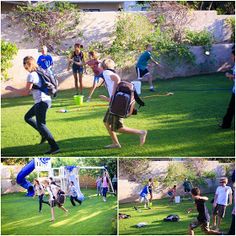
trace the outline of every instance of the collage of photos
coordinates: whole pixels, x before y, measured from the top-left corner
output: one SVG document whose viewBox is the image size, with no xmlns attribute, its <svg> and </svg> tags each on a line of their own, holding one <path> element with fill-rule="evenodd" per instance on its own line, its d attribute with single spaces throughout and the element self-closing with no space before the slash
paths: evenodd
<svg viewBox="0 0 236 236">
<path fill-rule="evenodd" d="M 235 5 L 235 1 L 177 1 L 63 0 L 10 1 L 1 0 L 1 160 L 0 165 L 1 181 L 1 235 L 235 235 Z"/>
</svg>

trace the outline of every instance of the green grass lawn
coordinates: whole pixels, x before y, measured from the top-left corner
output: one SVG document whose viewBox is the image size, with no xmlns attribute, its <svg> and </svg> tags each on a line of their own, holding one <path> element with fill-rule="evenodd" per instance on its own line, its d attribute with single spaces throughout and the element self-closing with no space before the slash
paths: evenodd
<svg viewBox="0 0 236 236">
<path fill-rule="evenodd" d="M 152 208 L 150 210 L 144 209 L 143 204 L 139 204 L 141 212 L 136 211 L 133 207 L 135 203 L 120 204 L 119 208 L 119 212 L 125 214 L 131 215 L 131 218 L 119 220 L 119 233 L 129 235 L 184 235 L 188 234 L 188 226 L 197 216 L 197 212 L 193 211 L 187 215 L 187 208 L 193 208 L 194 204 L 192 200 L 187 200 L 183 201 L 179 204 L 170 204 L 168 199 L 162 199 L 160 200 L 154 200 Z M 226 211 L 226 215 L 222 222 L 221 227 L 221 231 L 228 232 L 231 222 L 231 217 L 232 207 L 228 207 Z M 178 214 L 180 218 L 180 222 L 165 222 L 162 220 L 170 214 Z M 207 204 L 210 215 L 211 213 L 212 206 L 210 202 L 214 195 L 209 195 L 209 200 Z M 142 228 L 137 228 L 136 225 L 141 222 L 146 222 L 148 225 Z M 196 235 L 202 235 L 204 234 L 199 227 L 195 231 Z"/>
<path fill-rule="evenodd" d="M 79 206 L 73 207 L 70 202 L 69 198 L 67 198 L 65 206 L 69 211 L 69 213 L 67 217 L 62 210 L 55 208 L 55 217 L 56 219 L 54 223 L 49 222 L 51 216 L 49 206 L 44 204 L 42 213 L 38 213 L 38 199 L 29 198 L 24 196 L 24 193 L 19 193 L 4 195 L 2 195 L 1 202 L 1 206 L 2 210 L 1 215 L 1 234 L 22 235 L 52 235 L 56 234 L 63 235 L 80 235 L 84 234 L 89 235 L 107 235 L 116 234 L 116 219 L 117 213 L 116 208 L 117 206 L 116 197 L 109 195 L 106 203 L 103 202 L 101 197 L 96 197 L 96 190 L 85 190 L 81 189 L 87 199 Z"/>
<path fill-rule="evenodd" d="M 49 111 L 47 117 L 47 125 L 58 142 L 61 152 L 57 156 L 166 156 L 170 157 L 175 156 L 234 156 L 234 127 L 227 130 L 223 130 L 218 127 L 219 122 L 225 114 L 231 95 L 232 82 L 228 81 L 223 74 L 214 74 L 210 75 L 205 75 L 161 81 L 156 81 L 157 90 L 154 94 L 149 92 L 147 83 L 143 83 L 142 92 L 142 97 L 152 95 L 163 94 L 167 92 L 174 92 L 174 96 L 155 96 L 144 99 L 146 106 L 142 108 L 137 116 L 133 116 L 125 120 L 125 124 L 130 127 L 148 130 L 148 135 L 146 143 L 143 147 L 139 147 L 139 138 L 132 135 L 122 134 L 118 135 L 122 148 L 120 149 L 107 150 L 103 147 L 111 143 L 109 136 L 103 125 L 102 121 L 107 107 L 93 105 L 106 104 L 98 98 L 98 94 L 107 94 L 104 88 L 100 88 L 95 91 L 94 98 L 90 104 L 85 103 L 84 107 L 76 111 L 70 111 L 76 107 L 73 100 L 73 90 L 63 91 L 58 93 L 58 97 L 53 101 L 53 106 Z M 32 97 L 25 97 L 21 98 L 2 99 L 2 156 L 40 156 L 49 149 L 47 144 L 40 146 L 38 145 L 40 138 L 36 131 L 24 122 L 24 115 L 33 104 Z M 66 109 L 70 112 L 64 113 L 56 113 L 61 109 Z"/>
</svg>

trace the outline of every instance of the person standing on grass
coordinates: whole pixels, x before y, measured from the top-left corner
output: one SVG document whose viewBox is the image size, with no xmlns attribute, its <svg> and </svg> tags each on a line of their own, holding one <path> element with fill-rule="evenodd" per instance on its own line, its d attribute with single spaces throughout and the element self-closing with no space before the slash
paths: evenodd
<svg viewBox="0 0 236 236">
<path fill-rule="evenodd" d="M 234 82 L 234 85 L 232 89 L 232 94 L 231 99 L 228 106 L 227 111 L 223 119 L 222 125 L 221 123 L 220 126 L 223 129 L 227 129 L 231 127 L 231 124 L 233 119 L 235 115 L 235 48 L 232 52 L 232 59 L 234 63 L 234 66 L 232 70 L 233 73 L 232 74 L 227 72 L 225 75 L 226 77 Z"/>
<path fill-rule="evenodd" d="M 153 48 L 151 44 L 148 44 L 146 47 L 146 48 L 145 52 L 144 52 L 140 55 L 136 65 L 136 71 L 138 80 L 142 80 L 143 78 L 147 78 L 150 86 L 150 91 L 152 92 L 156 91 L 154 89 L 153 82 L 153 78 L 147 67 L 148 67 L 148 61 L 150 60 L 157 65 L 161 65 L 156 61 L 154 60 L 151 54 L 153 50 Z"/>
<path fill-rule="evenodd" d="M 35 103 L 25 115 L 24 120 L 36 130 L 38 131 L 41 136 L 40 144 L 44 143 L 44 142 L 48 141 L 51 149 L 44 154 L 55 154 L 61 151 L 60 150 L 59 147 L 54 138 L 49 130 L 46 125 L 46 115 L 47 111 L 51 106 L 51 97 L 39 89 L 35 89 L 33 86 L 41 87 L 42 83 L 39 75 L 37 72 L 38 66 L 35 60 L 32 56 L 28 56 L 23 59 L 23 63 L 24 67 L 29 73 L 26 84 L 25 88 L 17 89 L 11 86 L 7 86 L 5 89 L 13 92 L 23 96 L 29 95 L 31 92 Z M 34 116 L 37 119 L 33 119 Z"/>
<path fill-rule="evenodd" d="M 230 186 L 227 186 L 228 180 L 226 177 L 220 179 L 220 186 L 217 187 L 215 194 L 213 206 L 214 207 L 213 212 L 213 227 L 218 230 L 219 230 L 221 222 L 225 215 L 226 209 L 226 208 L 228 205 L 232 205 L 232 190 Z"/>
<path fill-rule="evenodd" d="M 150 206 L 152 206 L 153 192 L 153 186 L 154 186 L 152 178 L 149 178 L 148 184 L 148 188 L 150 196 L 149 203 L 150 201 Z"/>
<path fill-rule="evenodd" d="M 190 198 L 190 194 L 192 187 L 192 185 L 190 181 L 186 178 L 184 181 L 183 185 L 185 194 L 186 196 L 186 194 L 189 195 Z"/>
<path fill-rule="evenodd" d="M 102 189 L 103 201 L 106 202 L 108 189 L 109 183 L 109 179 L 106 171 L 105 171 L 102 178 Z"/>
<path fill-rule="evenodd" d="M 38 66 L 44 70 L 48 72 L 52 75 L 53 75 L 52 66 L 53 68 L 53 60 L 51 56 L 51 55 L 48 54 L 48 50 L 46 46 L 44 45 L 42 48 L 42 55 L 40 55 L 37 61 Z"/>
<path fill-rule="evenodd" d="M 112 183 L 115 194 L 117 194 L 117 178 L 115 174 L 112 179 Z"/>
<path fill-rule="evenodd" d="M 212 230 L 211 230 L 209 226 L 210 224 L 210 216 L 208 210 L 206 206 L 206 201 L 208 201 L 208 197 L 202 196 L 200 194 L 200 189 L 196 187 L 191 190 L 191 193 L 192 197 L 195 201 L 195 206 L 198 212 L 197 220 L 194 220 L 189 226 L 189 235 L 194 235 L 194 229 L 198 228 L 196 227 L 201 227 L 202 231 L 207 234 L 212 235 L 218 235 L 223 234 L 218 231 Z M 194 209 L 188 209 L 188 213 L 189 213 Z"/>
<path fill-rule="evenodd" d="M 97 54 L 95 51 L 90 51 L 89 54 L 89 60 L 85 62 L 85 66 L 86 65 L 90 66 L 93 71 L 94 75 L 93 85 L 90 91 L 88 96 L 87 101 L 88 102 L 90 101 L 93 94 L 95 90 L 98 83 L 99 83 L 99 79 L 101 78 L 101 74 L 103 70 L 101 67 L 99 67 L 98 55 Z"/>
<path fill-rule="evenodd" d="M 150 202 L 148 198 L 149 190 L 149 185 L 147 185 L 149 184 L 145 185 L 140 193 L 139 199 L 141 204 L 143 201 L 144 203 L 144 208 L 152 209 L 150 207 Z"/>
<path fill-rule="evenodd" d="M 96 180 L 97 193 L 97 197 L 98 196 L 102 194 L 102 186 L 101 188 L 102 184 L 102 177 L 100 176 L 98 176 Z"/>
<path fill-rule="evenodd" d="M 68 210 L 62 205 L 58 202 L 57 203 L 56 197 L 58 193 L 58 192 L 60 189 L 59 187 L 53 184 L 49 184 L 49 182 L 50 181 L 46 180 L 44 182 L 45 188 L 46 186 L 47 191 L 49 194 L 49 201 L 51 209 L 51 222 L 54 222 L 55 218 L 55 216 L 54 207 L 57 206 L 67 214 L 68 212 Z"/>
<path fill-rule="evenodd" d="M 38 196 L 39 204 L 39 213 L 41 213 L 42 209 L 42 203 L 44 203 L 50 206 L 49 201 L 44 201 L 44 198 L 43 200 L 45 193 L 45 191 L 43 185 L 41 184 L 40 183 L 37 179 L 34 179 L 34 189 L 35 193 L 34 198 L 36 194 Z"/>
<path fill-rule="evenodd" d="M 70 67 L 72 63 L 72 68 L 74 79 L 75 85 L 76 95 L 78 95 L 78 74 L 79 76 L 80 93 L 82 96 L 83 88 L 83 84 L 82 80 L 83 76 L 84 66 L 83 66 L 85 63 L 84 59 L 84 55 L 82 51 L 81 50 L 83 47 L 83 45 L 76 43 L 74 46 L 74 50 L 72 54 L 69 56 L 68 61 L 68 67 L 67 69 L 69 72 L 70 68 Z"/>
<path fill-rule="evenodd" d="M 232 218 L 230 228 L 228 232 L 228 235 L 235 235 L 235 169 L 232 174 L 231 179 L 233 183 L 233 187 L 232 191 L 233 189 L 233 194 L 234 196 L 233 195 L 234 200 L 232 214 L 231 213 Z"/>
<path fill-rule="evenodd" d="M 105 148 L 121 148 L 116 132 L 129 134 L 138 135 L 140 139 L 140 147 L 144 144 L 146 140 L 147 132 L 146 130 L 141 130 L 125 127 L 123 123 L 123 118 L 117 116 L 110 113 L 110 109 L 108 107 L 108 109 L 103 120 L 105 126 L 112 140 L 112 144 L 105 146 Z M 118 74 L 114 71 L 115 65 L 114 61 L 110 59 L 105 59 L 102 63 L 101 67 L 102 66 L 103 70 L 104 68 L 103 75 L 109 95 L 109 98 L 103 95 L 100 95 L 99 97 L 109 102 L 110 102 L 111 98 L 115 93 L 117 86 L 120 82 L 121 80 Z"/>
<path fill-rule="evenodd" d="M 72 205 L 75 206 L 76 206 L 75 202 L 74 201 L 78 202 L 80 206 L 82 203 L 82 201 L 78 199 L 78 194 L 75 186 L 73 181 L 70 181 L 70 188 L 69 186 L 70 194 L 70 200 Z"/>
<path fill-rule="evenodd" d="M 173 203 L 176 195 L 176 185 L 174 185 L 173 188 L 172 188 L 167 192 L 169 193 L 167 193 L 170 198 L 169 202 Z"/>
</svg>

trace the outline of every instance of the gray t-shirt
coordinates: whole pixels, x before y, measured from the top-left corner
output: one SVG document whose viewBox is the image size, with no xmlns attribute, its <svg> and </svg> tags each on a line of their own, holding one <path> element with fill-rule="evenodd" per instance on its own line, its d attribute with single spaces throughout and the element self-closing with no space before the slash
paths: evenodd
<svg viewBox="0 0 236 236">
<path fill-rule="evenodd" d="M 51 108 L 51 97 L 38 89 L 32 89 L 31 92 L 33 96 L 34 102 L 35 104 L 38 103 L 42 101 L 47 103 L 49 108 L 50 106 Z M 38 85 L 36 86 L 41 87 L 41 81 L 38 74 L 36 73 L 38 72 L 32 72 L 28 75 L 27 80 L 27 82 L 32 83 L 35 85 Z"/>
</svg>

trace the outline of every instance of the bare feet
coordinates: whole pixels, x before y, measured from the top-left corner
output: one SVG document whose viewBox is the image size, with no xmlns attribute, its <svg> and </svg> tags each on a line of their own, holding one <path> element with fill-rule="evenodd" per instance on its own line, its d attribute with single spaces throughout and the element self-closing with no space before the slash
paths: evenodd
<svg viewBox="0 0 236 236">
<path fill-rule="evenodd" d="M 147 132 L 145 129 L 143 132 L 142 130 L 142 134 L 140 136 L 140 146 L 143 146 L 146 140 Z"/>
<path fill-rule="evenodd" d="M 112 149 L 117 148 L 121 148 L 121 145 L 119 144 L 111 144 L 104 147 L 107 149 Z"/>
</svg>

